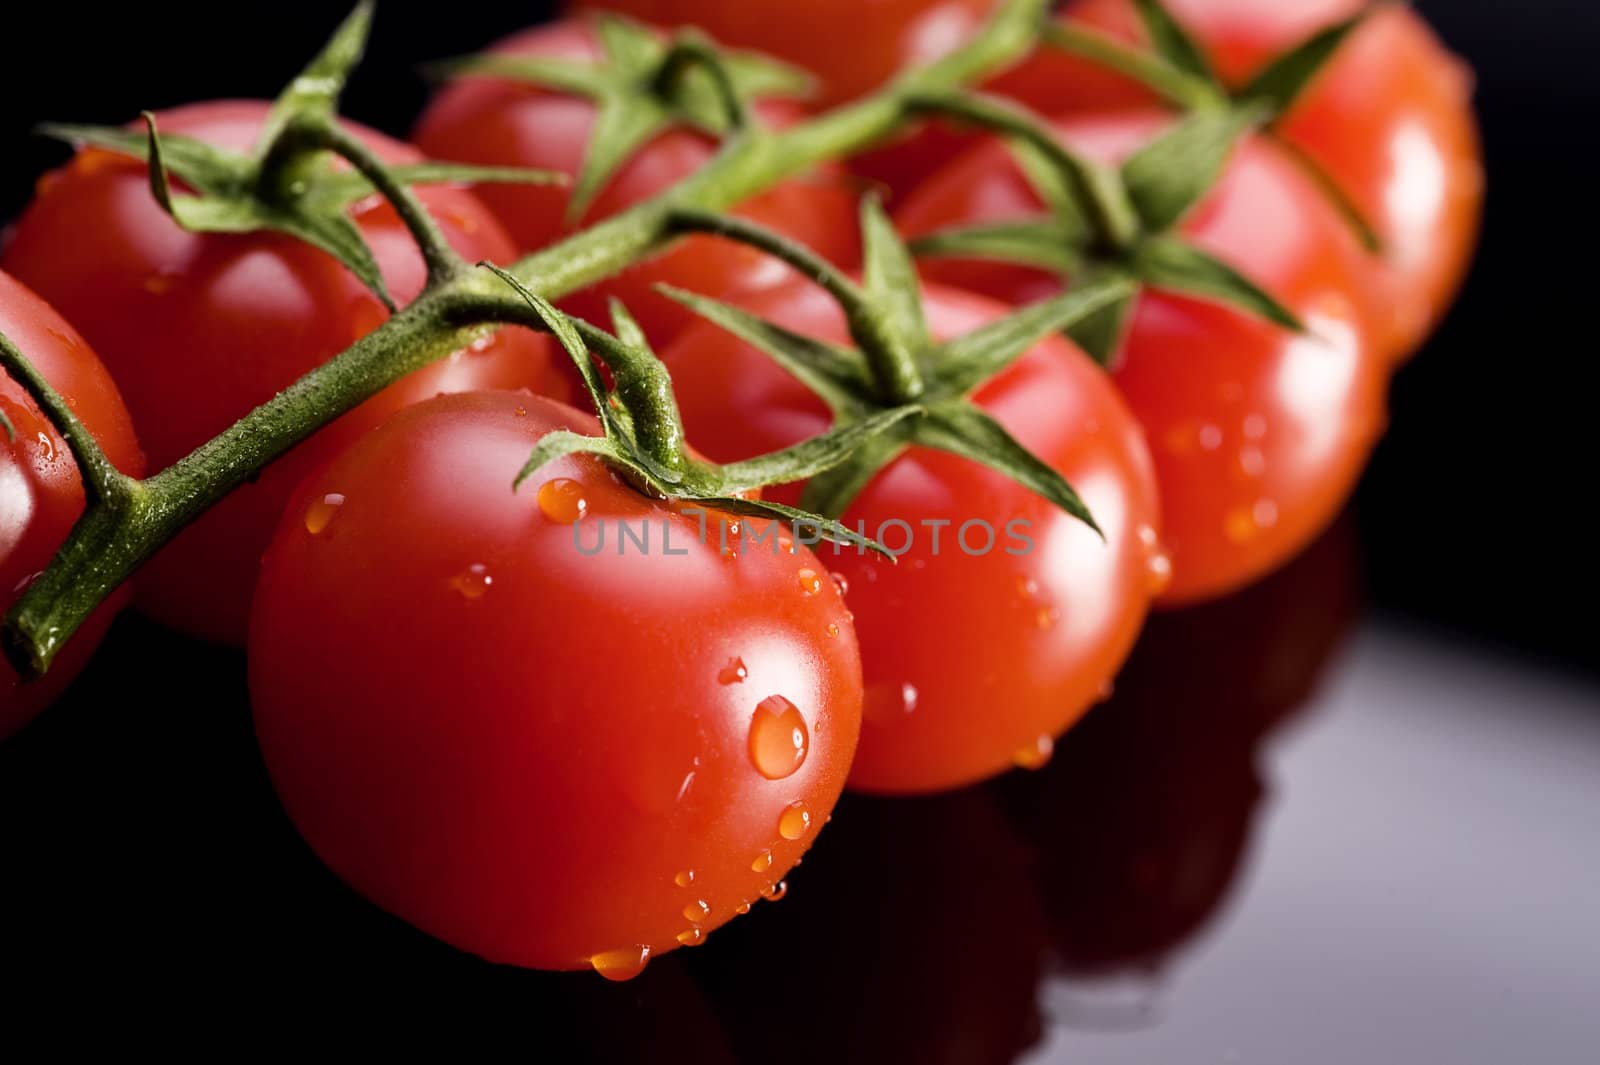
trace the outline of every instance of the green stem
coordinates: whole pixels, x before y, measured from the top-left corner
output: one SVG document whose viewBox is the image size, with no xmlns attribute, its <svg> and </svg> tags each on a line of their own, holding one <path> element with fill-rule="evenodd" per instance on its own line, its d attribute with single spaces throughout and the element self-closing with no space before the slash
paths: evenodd
<svg viewBox="0 0 1600 1065">
<path fill-rule="evenodd" d="M 180 530 L 285 451 L 400 378 L 460 348 L 487 329 L 468 316 L 501 282 L 486 271 L 466 271 L 428 289 L 408 308 L 241 419 L 237 424 L 166 470 L 132 488 L 123 506 L 90 506 L 47 571 L 32 584 L 7 615 L 5 648 L 23 676 L 43 673 L 62 644 L 91 611 Z M 604 279 L 664 247 L 672 239 L 671 215 L 683 207 L 723 210 L 826 161 L 852 154 L 892 135 L 907 120 L 911 95 L 969 84 L 1021 57 L 1036 40 L 1049 0 L 1007 0 L 988 25 L 961 50 L 909 74 L 870 98 L 775 134 L 752 131 L 733 140 L 701 170 L 660 195 L 515 264 L 512 271 L 542 297 L 553 299 Z"/>
<path fill-rule="evenodd" d="M 110 503 L 125 497 L 136 482 L 120 472 L 105 454 L 98 443 L 62 397 L 7 336 L 0 332 L 0 367 L 29 394 L 65 442 L 76 460 L 88 503 Z M 14 436 L 14 429 L 6 435 Z"/>
<path fill-rule="evenodd" d="M 1153 52 L 1129 45 L 1099 30 L 1069 21 L 1052 25 L 1043 32 L 1046 43 L 1060 50 L 1125 76 L 1155 93 L 1168 103 L 1185 111 L 1214 106 L 1226 102 L 1215 87 L 1176 68 Z"/>
<path fill-rule="evenodd" d="M 710 77 L 725 114 L 729 131 L 743 130 L 749 123 L 749 110 L 731 75 L 714 45 L 693 31 L 679 34 L 674 38 L 657 74 L 654 88 L 660 96 L 670 98 L 679 78 L 690 68 L 699 67 Z"/>
</svg>

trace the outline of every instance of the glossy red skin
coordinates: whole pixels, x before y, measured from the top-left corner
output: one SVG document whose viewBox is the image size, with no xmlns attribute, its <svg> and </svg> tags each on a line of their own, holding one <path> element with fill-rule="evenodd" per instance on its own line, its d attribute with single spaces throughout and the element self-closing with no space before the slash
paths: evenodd
<svg viewBox="0 0 1600 1065">
<path fill-rule="evenodd" d="M 593 102 L 502 79 L 468 76 L 443 89 L 419 120 L 414 139 L 431 157 L 482 164 L 533 167 L 577 175 L 585 158 L 595 114 Z M 564 309 L 595 322 L 609 322 L 608 299 L 620 297 L 656 344 L 663 343 L 693 319 L 689 312 L 654 291 L 653 286 L 664 281 L 702 293 L 724 296 L 770 287 L 793 275 L 774 260 L 745 246 L 700 236 L 562 301 Z M 565 217 L 572 189 L 559 186 L 499 186 L 478 190 L 524 251 L 540 250 L 577 230 L 660 193 L 703 167 L 718 149 L 711 137 L 677 128 L 663 133 L 620 167 L 576 224 Z M 858 255 L 855 191 L 838 171 L 824 170 L 779 185 L 743 204 L 735 213 L 801 239 L 829 259 L 848 264 Z M 527 54 L 578 59 L 599 58 L 594 36 L 586 21 L 569 20 L 517 33 L 488 50 L 498 54 Z M 767 102 L 759 110 L 765 120 L 781 126 L 792 122 L 803 113 L 793 103 Z"/>
<path fill-rule="evenodd" d="M 1156 292 L 1141 295 L 1114 380 L 1147 433 L 1160 482 L 1166 544 L 1172 554 L 1174 578 L 1161 600 L 1170 606 L 1216 598 L 1262 577 L 1294 556 L 1334 519 L 1353 489 L 1385 424 L 1387 362 L 1367 322 L 1362 254 L 1341 220 L 1297 167 L 1269 144 L 1250 141 L 1240 148 L 1219 184 L 1182 226 L 1188 239 L 1246 273 L 1308 323 L 1303 337 L 1217 304 Z M 904 232 L 913 237 L 952 225 L 1036 214 L 1039 203 L 1002 146 L 979 146 L 914 193 L 895 217 Z M 925 276 L 1017 303 L 1038 298 L 1059 285 L 1050 275 L 1005 265 L 930 259 L 923 264 Z M 1056 127 L 1066 141 L 1095 157 L 1118 159 L 1159 131 L 1166 119 L 1153 112 L 1134 112 L 1061 121 Z"/>
<path fill-rule="evenodd" d="M 862 742 L 851 777 L 852 788 L 897 794 L 941 790 L 991 776 L 1012 766 L 1018 753 L 1064 731 L 1091 705 L 1120 666 L 1143 621 L 1152 591 L 1152 548 L 1141 541 L 1141 527 L 1152 537 L 1161 526 L 1149 458 L 1141 433 L 1102 372 L 1064 341 L 1051 337 L 978 393 L 978 401 L 1023 443 L 1074 482 L 1107 533 L 1104 544 L 1089 528 L 987 468 L 943 453 L 916 448 L 876 476 L 842 518 L 874 535 L 883 521 L 899 518 L 920 532 L 915 547 L 895 565 L 849 550 L 817 549 L 829 569 L 846 578 L 862 649 L 867 690 Z M 691 440 L 723 462 L 784 447 L 825 429 L 828 418 L 822 404 L 762 355 L 707 324 L 687 333 L 662 355 L 673 373 Z M 813 286 L 798 284 L 754 300 L 753 311 L 808 335 L 845 340 L 840 313 L 828 297 Z M 1001 307 L 975 296 L 934 288 L 926 293 L 931 327 L 937 336 L 964 334 L 1002 313 Z M 954 538 L 963 521 L 988 520 L 998 533 L 995 550 L 975 557 L 962 553 Z M 1035 550 L 1019 557 L 1007 553 L 1006 525 L 1015 518 L 1030 521 Z M 951 519 L 936 557 L 925 520 Z M 905 713 L 901 691 L 908 684 L 917 692 L 915 711 Z M 768 492 L 774 499 L 796 502 L 799 491 L 792 486 Z M 889 547 L 902 547 L 903 532 L 889 530 Z M 982 549 L 982 531 L 973 531 L 972 547 Z"/>
<path fill-rule="evenodd" d="M 972 36 L 997 5 L 997 0 L 812 0 L 801 3 L 765 0 L 579 0 L 572 5 L 576 10 L 599 9 L 617 11 L 663 27 L 697 26 L 726 45 L 765 52 L 813 72 L 820 79 L 823 103 L 836 103 L 867 92 L 906 67 L 927 62 L 960 46 Z"/>
<path fill-rule="evenodd" d="M 16 432 L 13 441 L 0 428 L 0 615 L 9 610 L 26 584 L 48 565 L 84 509 L 84 496 L 77 466 L 69 448 L 21 385 L 0 369 L 0 410 Z M 0 328 L 63 397 L 117 468 L 132 476 L 143 476 L 145 464 L 127 411 L 109 374 L 80 336 L 42 300 L 8 275 L 0 272 Z M 56 699 L 83 667 L 128 596 L 122 588 L 89 617 L 62 650 L 44 679 L 22 686 L 14 670 L 0 658 L 0 739 L 10 736 Z"/>
<path fill-rule="evenodd" d="M 92 149 L 41 181 L 38 196 L 17 224 L 3 257 L 5 266 L 45 295 L 94 344 L 124 393 L 154 470 L 162 470 L 373 329 L 388 316 L 379 301 L 332 257 L 286 236 L 193 234 L 181 230 L 150 197 L 144 164 Z M 519 386 L 565 396 L 565 377 L 554 368 L 549 340 L 523 330 L 505 330 L 488 341 L 412 374 L 317 434 L 210 511 L 149 563 L 138 586 L 138 605 L 149 614 L 192 635 L 242 645 L 259 560 L 289 493 L 306 474 L 401 407 L 444 391 Z M 418 191 L 453 246 L 470 261 L 513 259 L 516 250 L 487 210 L 466 189 L 433 186 Z M 414 299 L 425 279 L 420 254 L 391 208 L 374 197 L 357 206 L 355 216 L 397 301 Z M 268 107 L 259 101 L 194 104 L 159 116 L 161 129 L 242 151 L 252 146 Z M 359 130 L 364 139 L 392 162 L 419 160 L 415 150 L 371 131 Z"/>
<path fill-rule="evenodd" d="M 692 926 L 682 909 L 700 899 L 710 906 L 701 928 L 714 930 L 783 876 L 815 838 L 843 787 L 857 738 L 861 708 L 860 656 L 843 601 L 829 582 L 807 595 L 799 571 L 823 568 L 811 555 L 749 550 L 724 558 L 715 531 L 701 544 L 698 520 L 635 493 L 589 457 L 560 460 L 514 495 L 509 481 L 542 434 L 559 427 L 596 432 L 592 417 L 522 393 L 444 396 L 397 415 L 302 485 L 264 562 L 250 638 L 250 681 L 258 733 L 270 774 L 292 819 L 321 858 L 365 897 L 433 935 L 490 960 L 546 969 L 584 968 L 595 953 L 643 945 L 660 955 Z M 793 776 L 772 781 L 757 771 L 748 749 L 756 704 L 780 694 L 799 708 L 809 729 L 809 752 Z M 537 501 L 541 484 L 564 477 L 582 482 L 590 509 L 575 527 L 546 518 Z M 651 522 L 653 555 L 613 553 L 618 520 Z M 795 800 L 809 806 L 811 826 L 797 841 L 780 838 L 779 816 Z M 346 499 L 319 536 L 306 529 L 307 509 L 335 491 Z M 451 582 L 481 564 L 493 582 L 470 599 Z M 600 520 L 608 523 L 606 551 L 591 558 L 574 550 L 575 531 L 591 546 Z M 722 673 L 735 658 L 745 663 L 745 680 L 723 683 Z M 661 553 L 662 521 L 671 524 L 674 555 Z M 774 856 L 769 870 L 751 868 L 764 849 Z"/>
<path fill-rule="evenodd" d="M 1375 290 L 1381 302 L 1374 320 L 1380 346 L 1398 360 L 1416 349 L 1450 305 L 1467 270 L 1479 231 L 1485 187 L 1480 139 L 1472 107 L 1473 76 L 1466 64 L 1448 51 L 1415 11 L 1397 3 L 1378 12 L 1347 41 L 1281 125 L 1283 135 L 1322 164 L 1386 242 Z M 1173 0 L 1168 6 L 1209 53 L 1220 75 L 1229 85 L 1242 86 L 1270 60 L 1322 28 L 1368 6 L 1361 0 Z M 993 88 L 1051 114 L 1083 113 L 1149 102 L 1150 96 L 1138 86 L 1059 53 L 1044 52 L 996 82 Z M 1131 41 L 1143 38 L 1130 0 L 1077 0 L 1065 14 Z M 905 161 L 911 168 L 929 165 L 925 156 Z"/>
</svg>

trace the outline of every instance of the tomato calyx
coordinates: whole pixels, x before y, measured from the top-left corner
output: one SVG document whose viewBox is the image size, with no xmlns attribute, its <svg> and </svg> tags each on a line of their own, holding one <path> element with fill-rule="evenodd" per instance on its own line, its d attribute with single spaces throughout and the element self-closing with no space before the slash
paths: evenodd
<svg viewBox="0 0 1600 1065">
<path fill-rule="evenodd" d="M 845 347 L 798 334 L 729 304 L 664 285 L 659 291 L 769 356 L 828 405 L 833 417 L 833 434 L 852 432 L 914 402 L 912 413 L 874 430 L 861 446 L 836 466 L 808 479 L 800 505 L 810 511 L 837 518 L 875 475 L 914 445 L 944 451 L 994 469 L 1100 532 L 1086 504 L 1062 475 L 1022 445 L 971 400 L 980 387 L 1022 357 L 1043 337 L 1068 328 L 1129 297 L 1133 286 L 1124 278 L 1104 277 L 941 343 L 931 337 L 924 314 L 920 284 L 909 252 L 874 197 L 863 202 L 864 276 L 860 286 L 808 249 L 754 223 L 737 218 L 684 211 L 673 217 L 675 229 L 709 233 L 755 246 L 778 257 L 823 288 L 841 305 L 855 348 Z"/>
<path fill-rule="evenodd" d="M 649 346 L 642 331 L 620 301 L 612 300 L 614 333 L 561 312 L 506 271 L 488 263 L 480 264 L 504 281 L 527 313 L 503 307 L 502 318 L 552 333 L 579 370 L 604 433 L 599 438 L 561 429 L 542 438 L 512 482 L 514 490 L 545 465 L 572 454 L 588 454 L 601 458 L 635 488 L 654 498 L 702 504 L 705 508 L 729 514 L 772 519 L 816 534 L 824 541 L 871 550 L 892 560 L 894 556 L 881 543 L 818 513 L 752 497 L 760 488 L 814 477 L 835 468 L 896 425 L 923 412 L 921 406 L 903 403 L 839 425 L 833 430 L 777 452 L 736 463 L 716 464 L 689 455 L 668 372 Z M 590 355 L 605 364 L 616 383 L 609 389 Z"/>
<path fill-rule="evenodd" d="M 1143 49 L 1131 46 L 1095 28 L 1069 21 L 1048 26 L 1043 35 L 1045 45 L 1097 64 L 1140 84 L 1166 103 L 1190 113 L 1237 111 L 1260 113 L 1261 128 L 1310 176 L 1369 252 L 1382 252 L 1382 239 L 1357 206 L 1317 161 L 1275 133 L 1276 124 L 1285 117 L 1346 41 L 1385 0 L 1374 0 L 1354 15 L 1321 28 L 1268 61 L 1258 73 L 1239 89 L 1230 88 L 1218 75 L 1202 47 L 1160 0 L 1133 0 L 1150 47 Z"/>
<path fill-rule="evenodd" d="M 371 23 L 372 3 L 363 1 L 343 23 L 323 50 L 276 100 L 253 153 L 230 152 L 190 137 L 161 135 L 153 114 L 143 113 L 144 130 L 72 124 L 45 124 L 39 131 L 54 138 L 139 159 L 148 165 L 152 196 L 182 229 L 198 233 L 278 232 L 299 239 L 335 257 L 393 312 L 395 305 L 372 252 L 350 214 L 351 207 L 377 192 L 390 200 L 420 243 L 431 274 L 435 278 L 467 265 L 456 260 L 426 214 L 408 195 L 411 185 L 484 182 L 546 184 L 565 182 L 566 176 L 545 171 L 482 167 L 436 162 L 388 166 L 338 124 L 337 103 L 349 76 L 363 55 Z M 174 175 L 193 191 L 181 194 L 172 188 Z M 353 169 L 335 169 L 333 156 L 342 156 Z"/>
<path fill-rule="evenodd" d="M 766 97 L 803 97 L 812 93 L 813 81 L 808 73 L 758 53 L 722 49 L 696 29 L 680 29 L 668 38 L 634 20 L 602 13 L 591 20 L 602 58 L 594 62 L 541 56 L 484 54 L 444 62 L 436 68 L 446 75 L 489 76 L 592 100 L 597 110 L 586 154 L 566 210 L 569 223 L 579 219 L 621 166 L 657 136 L 674 128 L 691 129 L 717 139 L 738 136 L 757 127 L 750 103 Z"/>
<path fill-rule="evenodd" d="M 1141 285 L 1220 302 L 1290 330 L 1303 331 L 1299 318 L 1237 269 L 1184 240 L 1175 230 L 1218 181 L 1236 144 L 1265 120 L 1269 111 L 1261 104 L 1195 111 L 1113 169 L 1078 154 L 1060 140 L 1044 121 L 1020 105 L 979 94 L 953 93 L 919 96 L 913 102 L 918 108 L 993 130 L 1005 138 L 1025 178 L 1046 208 L 1042 215 L 996 223 L 942 229 L 912 242 L 912 251 L 921 256 L 978 259 L 1011 263 L 1056 273 L 1078 285 L 1114 278 L 1128 283 L 1125 296 L 1070 324 L 1065 333 L 1101 364 L 1111 366 L 1119 350 Z"/>
</svg>

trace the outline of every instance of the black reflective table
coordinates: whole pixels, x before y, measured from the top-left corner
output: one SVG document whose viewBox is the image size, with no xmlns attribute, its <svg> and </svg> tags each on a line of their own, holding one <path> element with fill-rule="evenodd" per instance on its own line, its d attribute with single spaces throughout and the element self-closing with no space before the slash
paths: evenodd
<svg viewBox="0 0 1600 1065">
<path fill-rule="evenodd" d="M 503 1026 L 554 1061 L 1116 1063 L 1579 1065 L 1600 1058 L 1600 690 L 1363 615 L 1350 528 L 1342 525 L 1274 580 L 1223 604 L 1156 618 L 1111 699 L 1061 742 L 1050 766 L 954 794 L 901 802 L 848 797 L 778 903 L 765 903 L 697 948 L 661 957 L 631 984 L 492 967 L 427 939 L 355 898 L 317 864 L 280 813 L 254 749 L 239 655 L 193 646 L 127 617 L 68 701 L 0 749 L 0 963 L 27 985 L 9 999 L 8 1024 L 27 1018 L 20 995 L 139 1010 L 155 1017 L 226 1013 L 240 1035 L 289 1029 L 314 1014 L 391 1036 L 442 1025 L 461 1036 Z M 183 676 L 162 681 L 150 666 L 183 660 Z"/>
</svg>

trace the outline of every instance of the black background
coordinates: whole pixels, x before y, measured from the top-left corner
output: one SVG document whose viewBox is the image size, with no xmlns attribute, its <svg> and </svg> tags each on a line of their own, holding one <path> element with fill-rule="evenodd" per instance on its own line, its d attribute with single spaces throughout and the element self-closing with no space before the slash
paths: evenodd
<svg viewBox="0 0 1600 1065">
<path fill-rule="evenodd" d="M 1360 507 L 1374 600 L 1378 606 L 1597 672 L 1600 656 L 1592 626 L 1573 617 L 1600 593 L 1589 523 L 1580 516 L 1592 488 L 1596 433 L 1593 395 L 1577 382 L 1594 357 L 1592 286 L 1583 256 L 1573 255 L 1593 226 L 1579 162 L 1589 145 L 1600 85 L 1591 68 L 1600 28 L 1589 0 L 1435 0 L 1418 5 L 1450 44 L 1477 68 L 1490 181 L 1490 205 L 1481 253 L 1457 309 L 1431 344 L 1394 384 L 1392 427 L 1362 490 Z M 40 119 L 122 122 L 138 111 L 214 96 L 270 96 L 326 36 L 340 7 L 310 0 L 277 3 L 202 7 L 188 4 L 32 7 L 32 29 L 13 31 L 0 70 L 0 217 L 11 217 L 26 201 L 38 174 L 64 157 L 64 150 L 29 135 Z M 416 68 L 426 60 L 467 52 L 550 11 L 552 3 L 465 1 L 450 6 L 382 4 L 369 58 L 346 96 L 349 116 L 403 135 L 427 95 Z"/>
</svg>

